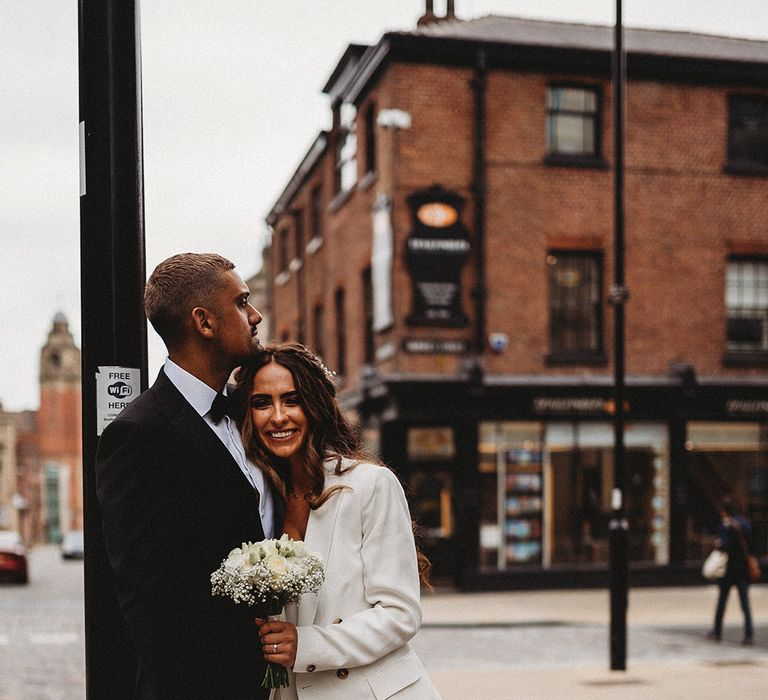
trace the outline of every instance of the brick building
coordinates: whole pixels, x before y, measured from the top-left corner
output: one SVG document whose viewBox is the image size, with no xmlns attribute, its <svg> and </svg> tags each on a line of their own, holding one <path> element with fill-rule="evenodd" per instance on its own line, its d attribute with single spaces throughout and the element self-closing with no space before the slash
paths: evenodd
<svg viewBox="0 0 768 700">
<path fill-rule="evenodd" d="M 437 574 L 462 587 L 605 581 L 612 473 L 612 311 L 606 299 L 613 275 L 612 28 L 489 16 L 465 22 L 452 16 L 425 16 L 414 31 L 386 33 L 375 46 L 350 45 L 323 89 L 330 99 L 333 127 L 319 134 L 267 218 L 272 234 L 266 269 L 274 338 L 299 340 L 314 348 L 338 374 L 341 396 L 371 444 L 409 486 L 411 507 L 423 526 Z M 626 510 L 630 526 L 631 579 L 638 583 L 694 579 L 717 522 L 716 500 L 729 492 L 754 523 L 762 556 L 768 540 L 768 58 L 768 42 L 628 28 L 625 147 L 626 274 L 631 296 L 626 308 L 627 425 Z"/>
<path fill-rule="evenodd" d="M 0 405 L 0 528 L 18 531 L 26 543 L 58 542 L 64 532 L 83 529 L 82 485 L 80 354 L 63 314 L 56 313 L 47 339 L 40 352 L 40 405 L 37 411 L 8 412 Z"/>
</svg>

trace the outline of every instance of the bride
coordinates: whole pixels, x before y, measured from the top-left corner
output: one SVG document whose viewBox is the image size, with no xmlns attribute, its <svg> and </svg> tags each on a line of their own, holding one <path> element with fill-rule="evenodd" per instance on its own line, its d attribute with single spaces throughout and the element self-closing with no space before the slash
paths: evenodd
<svg viewBox="0 0 768 700">
<path fill-rule="evenodd" d="M 284 531 L 292 538 L 304 540 L 309 549 L 323 556 L 326 578 L 319 595 L 304 594 L 297 605 L 286 606 L 286 622 L 257 620 L 266 660 L 288 668 L 290 686 L 276 690 L 273 699 L 360 698 L 434 699 L 440 697 L 409 643 L 421 624 L 420 583 L 426 583 L 428 563 L 415 547 L 411 517 L 402 487 L 392 471 L 362 454 L 356 436 L 337 403 L 331 372 L 303 345 L 289 343 L 265 347 L 238 373 L 238 393 L 241 398 L 243 441 L 250 458 L 267 473 L 286 500 Z"/>
</svg>

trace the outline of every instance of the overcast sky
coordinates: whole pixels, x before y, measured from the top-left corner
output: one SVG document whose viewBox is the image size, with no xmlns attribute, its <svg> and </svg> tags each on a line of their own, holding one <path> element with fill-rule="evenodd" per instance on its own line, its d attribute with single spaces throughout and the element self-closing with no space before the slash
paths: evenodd
<svg viewBox="0 0 768 700">
<path fill-rule="evenodd" d="M 413 29 L 425 5 L 418 0 L 142 0 L 142 44 L 147 272 L 168 255 L 184 251 L 217 251 L 232 259 L 245 279 L 258 270 L 264 218 L 319 130 L 330 127 L 328 101 L 320 91 L 348 43 L 376 43 L 384 31 Z M 0 0 L 0 237 L 3 260 L 0 288 L 4 318 L 0 347 L 0 400 L 6 410 L 37 409 L 39 352 L 57 310 L 64 311 L 79 345 L 78 61 L 76 0 Z M 624 0 L 625 25 L 675 29 L 768 39 L 768 2 L 764 0 Z M 455 0 L 456 14 L 464 19 L 493 14 L 613 25 L 614 0 Z M 150 382 L 164 358 L 158 338 L 150 331 Z M 436 13 L 443 14 L 445 0 L 434 0 Z"/>
</svg>

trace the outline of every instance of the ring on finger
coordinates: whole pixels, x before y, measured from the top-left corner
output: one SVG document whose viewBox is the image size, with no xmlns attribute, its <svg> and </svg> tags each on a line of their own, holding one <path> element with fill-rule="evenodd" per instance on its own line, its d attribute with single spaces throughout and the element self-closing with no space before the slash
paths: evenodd
<svg viewBox="0 0 768 700">
<path fill-rule="evenodd" d="M 276 643 L 275 642 L 272 646 L 272 653 L 275 654 L 278 652 L 278 644 Z"/>
</svg>

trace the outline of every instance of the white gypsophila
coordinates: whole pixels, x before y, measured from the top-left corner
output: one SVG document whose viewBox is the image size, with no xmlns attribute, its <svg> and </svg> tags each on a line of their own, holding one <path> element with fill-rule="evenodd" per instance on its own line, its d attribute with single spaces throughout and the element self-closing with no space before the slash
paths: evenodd
<svg viewBox="0 0 768 700">
<path fill-rule="evenodd" d="M 303 542 L 291 540 L 286 534 L 279 539 L 244 543 L 241 547 L 232 550 L 219 568 L 211 576 L 212 594 L 231 598 L 234 602 L 255 605 L 271 601 L 283 605 L 287 602 L 296 601 L 303 593 L 318 592 L 324 580 L 324 568 L 320 557 L 309 551 Z"/>
</svg>

